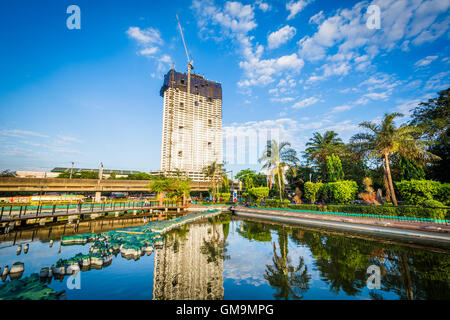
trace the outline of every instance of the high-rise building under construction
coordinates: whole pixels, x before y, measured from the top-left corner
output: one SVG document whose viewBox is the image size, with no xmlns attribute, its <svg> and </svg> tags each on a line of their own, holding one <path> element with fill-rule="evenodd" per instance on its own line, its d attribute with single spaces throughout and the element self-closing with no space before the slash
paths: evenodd
<svg viewBox="0 0 450 320">
<path fill-rule="evenodd" d="M 190 73 L 192 66 L 188 64 L 188 74 L 177 72 L 173 69 L 166 74 L 160 93 L 164 99 L 161 152 L 161 172 L 167 173 L 179 170 L 185 172 L 195 181 L 201 181 L 206 180 L 202 173 L 202 169 L 213 162 L 222 163 L 222 89 L 220 83 L 207 80 L 202 76 Z"/>
</svg>

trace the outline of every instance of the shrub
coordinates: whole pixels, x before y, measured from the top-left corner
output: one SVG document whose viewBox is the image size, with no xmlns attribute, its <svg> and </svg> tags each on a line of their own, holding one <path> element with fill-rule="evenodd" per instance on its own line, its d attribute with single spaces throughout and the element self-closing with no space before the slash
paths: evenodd
<svg viewBox="0 0 450 320">
<path fill-rule="evenodd" d="M 230 198 L 231 194 L 229 192 L 226 192 L 222 193 L 216 193 L 216 197 L 217 199 L 221 199 L 225 201 L 228 201 Z"/>
<path fill-rule="evenodd" d="M 444 207 L 444 203 L 443 205 L 441 202 L 434 200 L 425 200 L 422 204 L 423 208 L 424 207 L 434 208 L 433 212 L 430 212 L 430 218 L 439 219 L 444 219 L 446 215 L 446 209 L 435 209 L 437 208 Z"/>
<path fill-rule="evenodd" d="M 333 154 L 330 156 L 326 156 L 327 177 L 328 182 L 333 182 L 340 181 L 344 179 L 344 173 L 342 167 L 341 161 L 339 157 Z"/>
<path fill-rule="evenodd" d="M 312 203 L 314 203 L 316 201 L 319 190 L 322 188 L 323 184 L 323 183 L 320 182 L 316 183 L 311 182 L 307 182 L 304 184 L 305 198 L 307 199 Z"/>
<path fill-rule="evenodd" d="M 322 206 L 310 204 L 300 204 L 298 205 L 290 205 L 288 208 L 309 211 L 320 211 L 340 213 L 350 213 L 372 215 L 399 217 L 433 218 L 436 219 L 450 219 L 449 213 L 449 209 L 439 209 L 423 207 L 397 206 L 399 207 L 391 206 L 382 206 L 360 205 L 353 205 L 349 204 L 345 205 L 330 205 Z"/>
<path fill-rule="evenodd" d="M 447 206 L 450 206 L 450 183 L 442 183 L 438 193 L 435 198 L 442 203 Z"/>
<path fill-rule="evenodd" d="M 250 195 L 255 199 L 260 200 L 260 199 L 268 197 L 269 193 L 269 188 L 267 187 L 253 187 L 248 190 L 249 195 Z"/>
<path fill-rule="evenodd" d="M 281 203 L 280 200 L 274 199 L 266 199 L 265 202 L 264 206 L 266 207 L 281 208 L 286 208 L 290 203 L 290 201 L 285 199 Z"/>
<path fill-rule="evenodd" d="M 440 202 L 436 200 L 425 200 L 422 204 L 422 206 L 427 207 L 435 208 L 440 207 L 444 207 L 444 205 Z"/>
<path fill-rule="evenodd" d="M 347 203 L 350 201 L 354 200 L 358 190 L 357 182 L 349 180 L 343 180 L 345 181 L 331 182 L 324 185 L 325 188 L 323 192 L 326 193 L 329 202 L 334 203 Z"/>
<path fill-rule="evenodd" d="M 443 190 L 442 186 L 439 182 L 435 181 L 427 180 L 412 180 L 406 181 L 396 182 L 397 188 L 402 199 L 410 204 L 416 205 L 420 205 L 426 200 L 433 200 L 437 196 L 438 198 L 447 197 L 443 194 L 445 194 L 446 190 L 442 191 Z M 447 200 L 441 199 L 443 203 Z"/>
</svg>

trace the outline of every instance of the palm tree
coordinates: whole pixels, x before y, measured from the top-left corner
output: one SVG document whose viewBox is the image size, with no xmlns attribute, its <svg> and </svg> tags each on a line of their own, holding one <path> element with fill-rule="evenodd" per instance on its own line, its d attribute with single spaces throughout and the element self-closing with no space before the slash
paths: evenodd
<svg viewBox="0 0 450 320">
<path fill-rule="evenodd" d="M 290 148 L 291 144 L 288 142 L 281 142 L 279 145 L 274 139 L 271 142 L 267 144 L 266 149 L 262 157 L 257 161 L 261 162 L 265 162 L 262 169 L 269 169 L 268 179 L 269 177 L 269 186 L 271 187 L 272 183 L 271 182 L 273 177 L 277 176 L 278 185 L 279 191 L 280 201 L 282 201 L 282 180 L 284 181 L 283 176 L 286 170 L 290 168 L 294 168 L 295 165 L 299 160 L 296 155 L 296 151 L 292 148 Z"/>
<path fill-rule="evenodd" d="M 404 116 L 400 113 L 394 113 L 390 114 L 385 114 L 384 118 L 380 124 L 369 122 L 364 122 L 358 125 L 371 131 L 370 133 L 359 133 L 353 136 L 350 141 L 355 147 L 366 153 L 370 156 L 381 160 L 383 167 L 387 193 L 391 196 L 393 204 L 397 207 L 397 201 L 394 190 L 391 173 L 390 166 L 391 157 L 397 153 L 407 159 L 415 159 L 423 162 L 431 160 L 438 159 L 438 157 L 430 153 L 425 150 L 425 143 L 417 138 L 420 132 L 418 128 L 413 126 L 403 125 L 397 128 L 394 122 L 394 118 Z"/>
<path fill-rule="evenodd" d="M 321 164 L 325 165 L 327 156 L 331 156 L 331 154 L 336 153 L 340 148 L 344 146 L 342 140 L 338 137 L 338 133 L 331 131 L 326 131 L 323 136 L 318 132 L 313 133 L 313 137 L 309 139 L 309 142 L 305 143 L 307 147 L 305 151 L 306 156 L 309 161 L 316 161 Z"/>
<path fill-rule="evenodd" d="M 274 265 L 266 265 L 266 270 L 264 276 L 271 286 L 277 288 L 277 291 L 274 295 L 276 299 L 284 298 L 286 301 L 291 297 L 295 299 L 302 299 L 304 294 L 309 288 L 309 282 L 311 278 L 308 272 L 307 266 L 305 265 L 303 257 L 300 257 L 298 265 L 291 264 L 291 260 L 288 256 L 288 240 L 286 231 L 283 226 L 282 228 L 278 233 L 278 239 L 280 250 L 280 255 L 277 254 L 277 250 L 275 242 L 273 242 L 273 250 L 274 256 L 272 260 Z"/>
<path fill-rule="evenodd" d="M 215 200 L 215 196 L 218 182 L 223 180 L 224 170 L 223 172 L 222 164 L 218 164 L 216 160 L 209 165 L 204 167 L 202 171 L 205 176 L 210 180 L 212 188 L 213 194 L 213 203 Z"/>
</svg>

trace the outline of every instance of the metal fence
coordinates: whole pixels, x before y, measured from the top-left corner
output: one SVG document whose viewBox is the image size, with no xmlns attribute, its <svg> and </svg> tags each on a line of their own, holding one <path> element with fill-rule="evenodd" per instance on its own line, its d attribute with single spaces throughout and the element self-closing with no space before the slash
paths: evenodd
<svg viewBox="0 0 450 320">
<path fill-rule="evenodd" d="M 352 217 L 368 219 L 375 219 L 388 222 L 389 221 L 407 222 L 414 223 L 433 223 L 437 224 L 450 225 L 450 220 L 444 219 L 439 219 L 419 217 L 402 216 L 394 215 L 369 214 L 361 213 L 353 213 L 339 212 L 325 211 L 325 207 L 329 205 L 323 205 L 324 211 L 308 210 L 304 210 L 296 208 L 295 209 L 287 207 L 270 207 L 263 205 L 259 206 L 255 206 L 255 203 L 253 203 L 248 207 L 258 209 L 267 209 L 283 211 L 289 211 L 303 213 L 325 215 L 347 217 Z M 404 206 L 406 207 L 415 208 L 419 210 L 422 209 L 448 210 L 450 208 L 446 207 L 429 208 L 409 206 Z M 358 205 L 352 205 L 355 206 L 360 206 Z"/>
<path fill-rule="evenodd" d="M 24 217 L 30 218 L 34 216 L 37 217 L 44 215 L 46 216 L 51 215 L 63 215 L 93 213 L 111 211 L 120 211 L 149 208 L 158 207 L 181 207 L 183 206 L 182 202 L 170 201 L 165 201 L 160 205 L 159 201 L 140 201 L 118 202 L 114 202 L 109 202 L 100 203 L 78 204 L 56 205 L 24 205 L 20 206 L 16 205 L 6 206 L 2 206 L 0 210 L 0 222 L 5 217 L 15 217 L 19 218 Z"/>
</svg>

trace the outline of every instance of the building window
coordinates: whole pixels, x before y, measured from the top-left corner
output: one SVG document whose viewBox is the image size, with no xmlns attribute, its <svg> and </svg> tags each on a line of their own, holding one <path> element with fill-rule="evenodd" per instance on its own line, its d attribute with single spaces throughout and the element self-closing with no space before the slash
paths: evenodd
<svg viewBox="0 0 450 320">
<path fill-rule="evenodd" d="M 198 101 L 195 101 L 195 106 L 198 106 Z"/>
<path fill-rule="evenodd" d="M 180 109 L 183 109 L 184 107 L 184 103 L 182 102 L 180 102 Z"/>
<path fill-rule="evenodd" d="M 208 125 L 212 125 L 212 120 L 210 119 L 208 119 Z"/>
<path fill-rule="evenodd" d="M 185 78 L 181 79 L 181 84 L 184 85 L 185 83 L 185 79 L 183 79 Z"/>
</svg>

